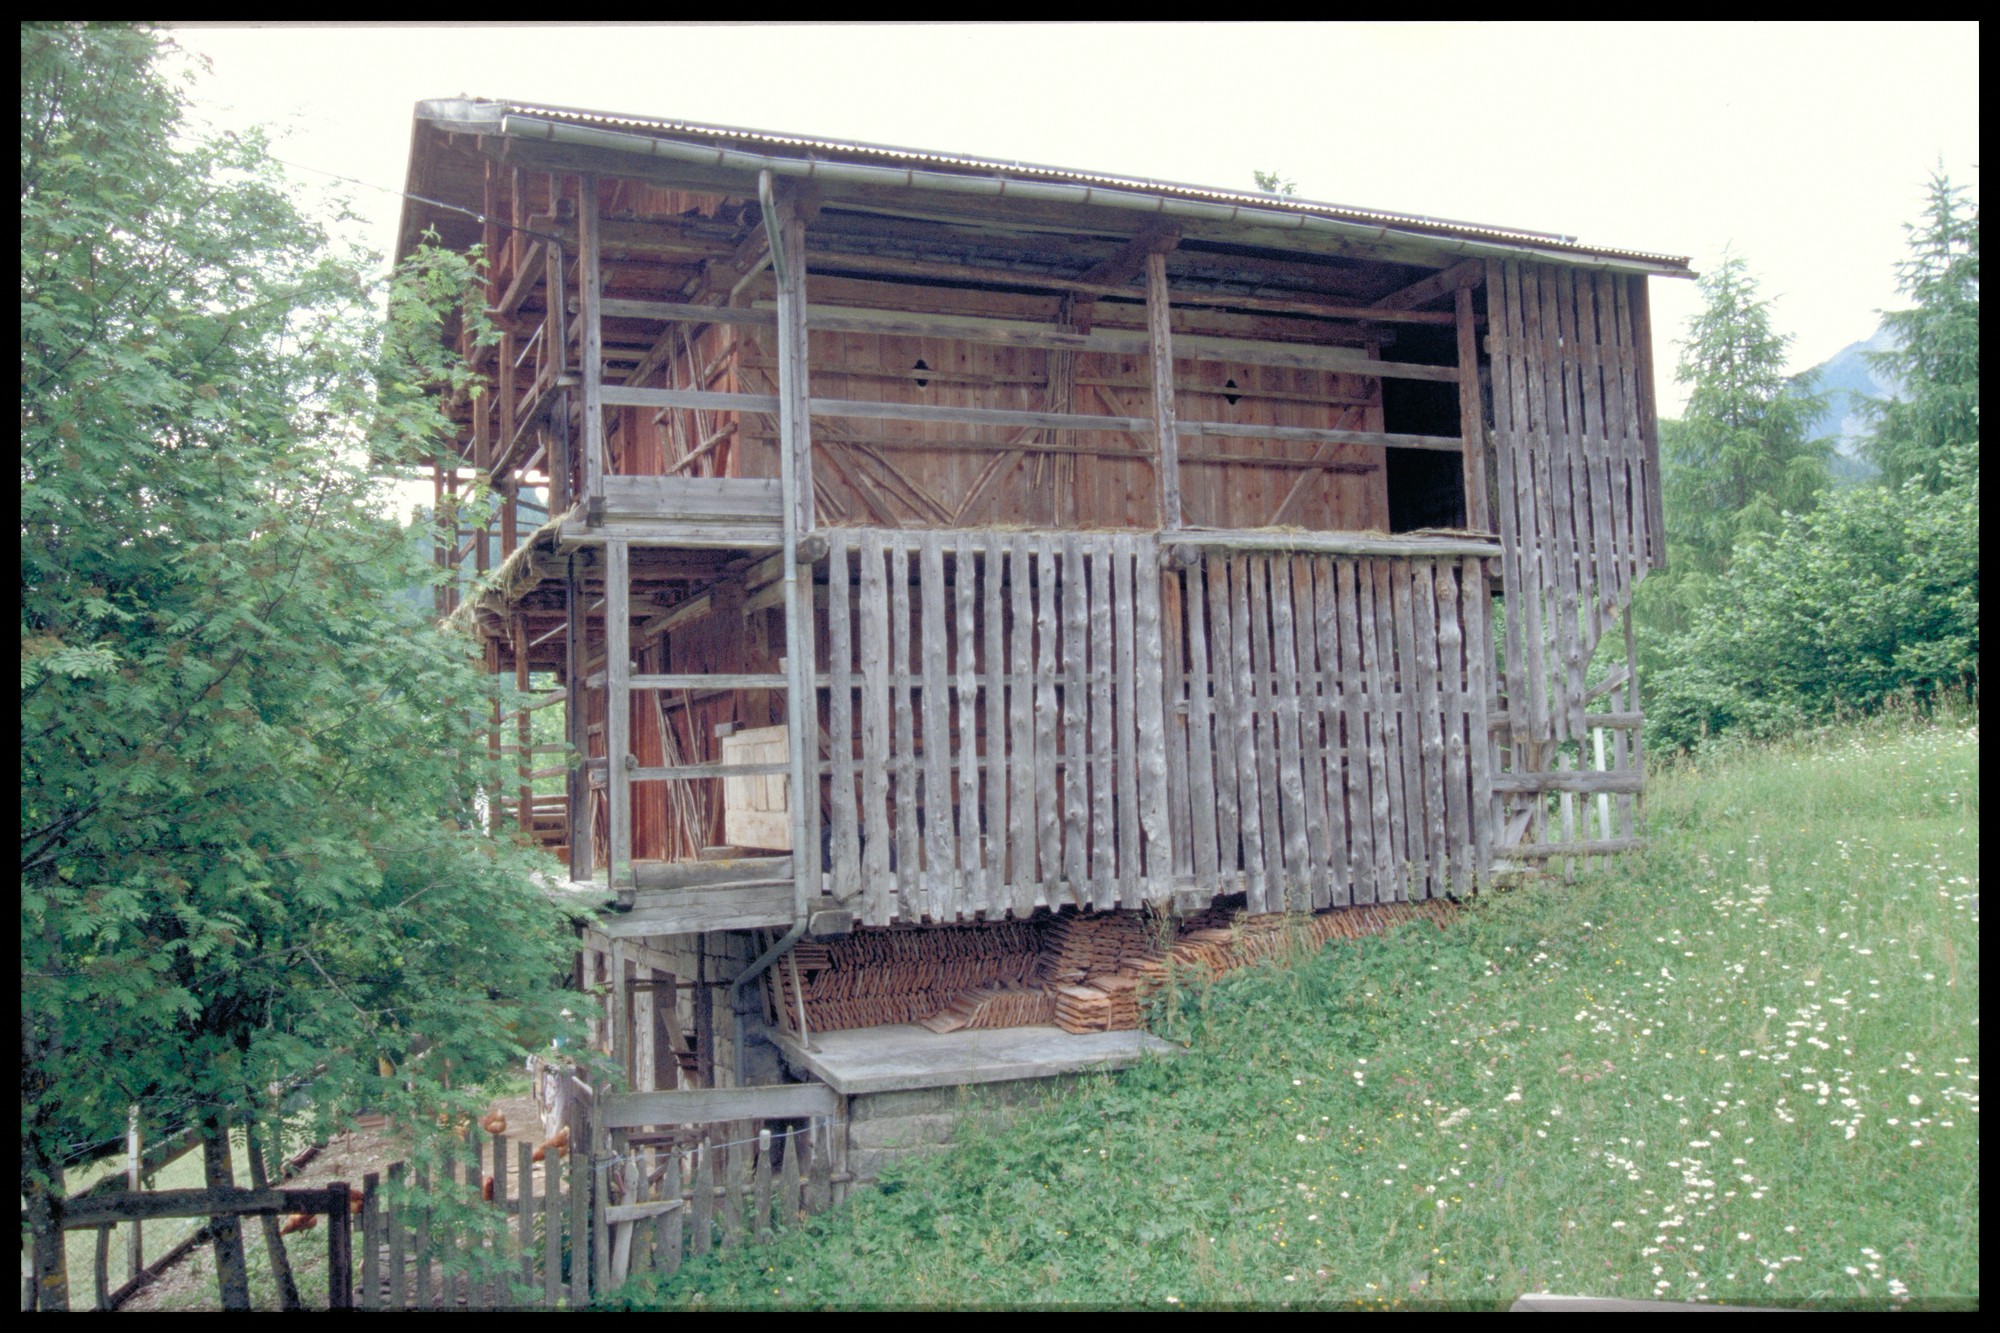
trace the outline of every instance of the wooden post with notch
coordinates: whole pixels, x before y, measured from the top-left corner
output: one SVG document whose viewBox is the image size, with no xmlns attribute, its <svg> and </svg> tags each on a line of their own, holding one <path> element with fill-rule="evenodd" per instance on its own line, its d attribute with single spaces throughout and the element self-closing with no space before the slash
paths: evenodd
<svg viewBox="0 0 2000 1333">
<path fill-rule="evenodd" d="M 609 540 L 604 548 L 606 651 L 605 691 L 606 702 L 605 725 L 607 773 L 607 883 L 615 889 L 631 871 L 630 685 L 630 548 L 626 540 Z"/>
<path fill-rule="evenodd" d="M 1463 482 L 1465 505 L 1465 527 L 1481 531 L 1491 531 L 1491 520 L 1487 503 L 1483 411 L 1478 375 L 1476 335 L 1471 287 L 1461 285 L 1454 293 L 1459 378 L 1460 434 L 1463 444 Z"/>
<path fill-rule="evenodd" d="M 1182 526 L 1182 506 L 1179 480 L 1173 361 L 1169 298 L 1164 253 L 1150 253 L 1146 258 L 1148 334 L 1153 386 L 1160 526 L 1163 531 L 1176 531 Z"/>
<path fill-rule="evenodd" d="M 602 287 L 598 177 L 592 174 L 582 175 L 578 214 L 580 247 L 578 284 L 581 325 L 580 373 L 583 403 L 583 494 L 581 498 L 592 509 L 602 501 L 607 464 L 602 397 Z"/>
</svg>

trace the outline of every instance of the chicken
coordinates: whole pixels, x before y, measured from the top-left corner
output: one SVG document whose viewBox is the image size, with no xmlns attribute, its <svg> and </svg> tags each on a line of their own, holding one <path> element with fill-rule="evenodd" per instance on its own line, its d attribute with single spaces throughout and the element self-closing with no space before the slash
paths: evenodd
<svg viewBox="0 0 2000 1333">
<path fill-rule="evenodd" d="M 552 1149 L 560 1153 L 566 1152 L 569 1145 L 569 1126 L 563 1126 L 553 1135 L 536 1148 L 530 1160 L 537 1163 L 543 1161 L 547 1152 Z"/>
<path fill-rule="evenodd" d="M 504 1115 L 497 1110 L 488 1114 L 486 1118 L 481 1121 L 481 1126 L 488 1134 L 497 1136 L 505 1133 L 508 1123 Z"/>
<path fill-rule="evenodd" d="M 483 1177 L 481 1196 L 483 1201 L 490 1202 L 494 1200 L 495 1179 L 490 1174 Z"/>
<path fill-rule="evenodd" d="M 318 1225 L 319 1217 L 317 1213 L 299 1213 L 288 1217 L 278 1233 L 282 1236 L 312 1229 Z"/>
</svg>

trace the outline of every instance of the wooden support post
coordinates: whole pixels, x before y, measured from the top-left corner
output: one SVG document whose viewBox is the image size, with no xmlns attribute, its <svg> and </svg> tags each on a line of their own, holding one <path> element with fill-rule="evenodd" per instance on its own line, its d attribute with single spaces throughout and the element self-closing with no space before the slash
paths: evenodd
<svg viewBox="0 0 2000 1333">
<path fill-rule="evenodd" d="M 786 656 L 790 826 L 795 899 L 800 905 L 820 888 L 818 755 L 819 717 L 817 694 L 811 683 L 815 664 L 810 566 L 805 577 L 805 597 L 799 591 L 799 539 L 813 530 L 813 502 L 806 319 L 805 224 L 793 198 L 778 195 L 768 172 L 760 178 L 759 191 L 777 288 L 780 480 L 784 517 L 782 574 L 787 628 Z"/>
<path fill-rule="evenodd" d="M 568 742 L 578 756 L 588 758 L 587 653 L 587 612 L 574 556 L 568 559 L 564 582 L 565 602 L 565 712 Z M 592 801 L 588 771 L 580 766 L 570 768 L 566 776 L 568 857 L 572 881 L 589 881 L 593 875 Z"/>
<path fill-rule="evenodd" d="M 516 714 L 517 770 L 517 820 L 523 835 L 533 835 L 533 790 L 529 775 L 533 766 L 533 728 L 530 714 L 523 709 Z M 525 693 L 530 687 L 529 645 L 525 618 L 517 613 L 512 619 L 511 630 L 515 685 L 518 691 Z"/>
<path fill-rule="evenodd" d="M 381 1308 L 379 1271 L 382 1228 L 379 1192 L 379 1173 L 364 1173 L 362 1188 L 361 1237 L 361 1274 L 360 1307 L 364 1309 Z"/>
<path fill-rule="evenodd" d="M 1178 452 L 1175 411 L 1173 359 L 1168 288 L 1163 254 L 1153 253 L 1146 258 L 1149 352 L 1152 369 L 1155 433 L 1158 452 L 1157 476 L 1161 530 L 1172 531 L 1180 529 L 1183 517 L 1178 471 Z"/>
<path fill-rule="evenodd" d="M 143 1147 L 139 1121 L 139 1107 L 135 1104 L 128 1109 L 127 1155 L 127 1189 L 136 1193 L 141 1189 L 141 1166 L 143 1159 Z M 142 1223 L 135 1219 L 131 1222 L 127 1240 L 128 1280 L 135 1278 L 144 1270 L 143 1253 Z"/>
<path fill-rule="evenodd" d="M 631 666 L 629 605 L 630 595 L 630 547 L 624 540 L 611 540 L 605 546 L 606 695 L 605 735 L 606 739 L 608 831 L 607 856 L 607 883 L 618 888 L 621 875 L 629 876 L 631 856 L 630 697 L 629 681 Z"/>
<path fill-rule="evenodd" d="M 583 498 L 587 504 L 600 500 L 604 493 L 603 480 L 608 471 L 602 404 L 603 373 L 601 304 L 602 298 L 598 179 L 593 173 L 581 176 L 581 194 L 578 208 L 580 256 L 578 283 L 581 321 L 580 371 L 583 402 Z M 560 310 L 551 309 L 559 327 L 564 318 Z"/>
<path fill-rule="evenodd" d="M 329 1184 L 330 1210 L 328 1221 L 328 1309 L 345 1310 L 354 1308 L 350 1198 L 350 1185 L 343 1180 Z"/>
<path fill-rule="evenodd" d="M 1459 376 L 1460 436 L 1463 442 L 1463 479 L 1466 528 L 1490 532 L 1492 522 L 1487 504 L 1483 409 L 1479 383 L 1472 292 L 1471 287 L 1459 287 L 1454 292 Z"/>
</svg>

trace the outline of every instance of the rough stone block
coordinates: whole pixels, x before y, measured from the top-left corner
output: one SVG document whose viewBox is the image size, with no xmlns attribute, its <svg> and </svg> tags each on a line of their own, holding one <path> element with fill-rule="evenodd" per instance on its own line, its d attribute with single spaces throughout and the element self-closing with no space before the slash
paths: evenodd
<svg viewBox="0 0 2000 1333">
<path fill-rule="evenodd" d="M 904 1148 L 925 1145 L 943 1145 L 949 1141 L 959 1118 L 948 1113 L 897 1117 L 880 1117 L 851 1123 L 849 1133 L 850 1149 Z"/>
</svg>

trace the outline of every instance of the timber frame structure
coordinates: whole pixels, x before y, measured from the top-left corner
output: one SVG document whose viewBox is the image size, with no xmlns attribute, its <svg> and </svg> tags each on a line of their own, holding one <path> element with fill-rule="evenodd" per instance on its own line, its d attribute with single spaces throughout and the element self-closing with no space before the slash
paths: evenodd
<svg viewBox="0 0 2000 1333">
<path fill-rule="evenodd" d="M 460 532 L 483 577 L 445 607 L 484 640 L 489 665 L 565 709 L 567 746 L 535 746 L 525 710 L 492 743 L 520 755 L 513 815 L 567 852 L 569 881 L 620 901 L 592 933 L 615 977 L 673 978 L 657 937 L 738 941 L 681 970 L 699 1018 L 726 955 L 732 997 L 809 932 L 1015 919 L 1064 908 L 1197 910 L 1235 893 L 1254 914 L 1466 895 L 1507 865 L 1635 848 L 1643 770 L 1629 605 L 1634 585 L 1664 558 L 1646 278 L 1690 275 L 1686 260 L 1583 246 L 1569 238 L 929 153 L 495 101 L 444 100 L 418 104 L 400 251 L 433 228 L 451 248 L 484 245 L 497 348 L 471 348 L 490 390 L 455 402 L 461 456 L 435 475 L 441 500 L 479 478 L 505 498 L 496 534 Z M 724 1081 L 710 1052 L 682 1058 L 692 1079 Z M 535 770 L 538 748 L 581 756 L 570 768 Z M 566 794 L 534 798 L 530 780 L 559 773 Z M 663 1051 L 638 1083 L 671 1086 Z M 629 1051 L 630 1005 L 606 1018 Z M 552 517 L 532 532 L 519 515 L 531 501 Z"/>
</svg>

